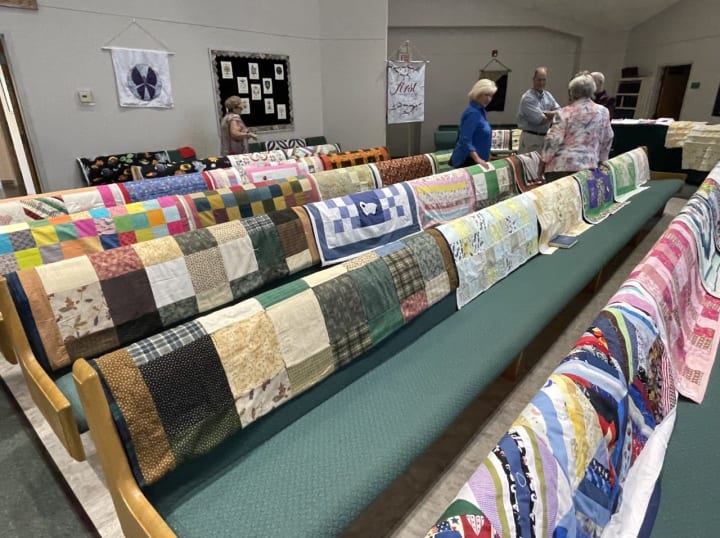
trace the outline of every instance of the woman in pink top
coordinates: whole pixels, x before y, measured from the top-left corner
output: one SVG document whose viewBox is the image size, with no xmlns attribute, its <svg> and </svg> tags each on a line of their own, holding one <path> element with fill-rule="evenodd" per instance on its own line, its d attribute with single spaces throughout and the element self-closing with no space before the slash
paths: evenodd
<svg viewBox="0 0 720 538">
<path fill-rule="evenodd" d="M 541 173 L 544 172 L 546 181 L 552 181 L 581 170 L 597 168 L 599 163 L 608 159 L 610 149 L 614 134 L 611 127 L 608 109 L 591 101 L 595 91 L 594 79 L 588 74 L 581 74 L 571 80 L 568 86 L 571 104 L 560 109 L 556 115 L 552 126 L 548 131 L 541 155 Z"/>
<path fill-rule="evenodd" d="M 248 138 L 257 139 L 256 135 L 248 130 L 241 118 L 240 114 L 243 108 L 241 98 L 237 96 L 232 96 L 225 100 L 226 115 L 221 119 L 221 146 L 220 155 L 222 156 L 248 153 Z"/>
</svg>

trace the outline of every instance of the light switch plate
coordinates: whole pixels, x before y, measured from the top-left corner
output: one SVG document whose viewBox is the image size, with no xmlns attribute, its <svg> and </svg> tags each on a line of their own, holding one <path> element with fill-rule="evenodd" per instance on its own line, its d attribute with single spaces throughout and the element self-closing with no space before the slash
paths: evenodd
<svg viewBox="0 0 720 538">
<path fill-rule="evenodd" d="M 94 99 L 93 92 L 88 89 L 78 89 L 78 95 L 80 103 L 85 104 L 94 104 Z"/>
</svg>

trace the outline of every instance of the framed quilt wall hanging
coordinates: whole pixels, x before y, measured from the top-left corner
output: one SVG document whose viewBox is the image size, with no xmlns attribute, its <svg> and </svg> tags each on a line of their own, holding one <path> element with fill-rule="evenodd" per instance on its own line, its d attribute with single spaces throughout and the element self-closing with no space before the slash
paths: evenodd
<svg viewBox="0 0 720 538">
<path fill-rule="evenodd" d="M 210 49 L 210 56 L 219 126 L 220 119 L 225 115 L 224 101 L 228 98 L 235 95 L 242 99 L 243 107 L 241 117 L 246 126 L 256 132 L 284 131 L 294 129 L 290 77 L 290 69 L 289 56 L 258 53 L 223 51 Z"/>
</svg>

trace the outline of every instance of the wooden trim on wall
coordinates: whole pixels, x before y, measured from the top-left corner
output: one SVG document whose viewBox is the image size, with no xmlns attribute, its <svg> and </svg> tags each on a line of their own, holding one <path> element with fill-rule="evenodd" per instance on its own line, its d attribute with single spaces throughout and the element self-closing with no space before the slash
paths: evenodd
<svg viewBox="0 0 720 538">
<path fill-rule="evenodd" d="M 28 9 L 32 9 L 36 10 L 38 9 L 37 0 L 0 0 L 0 6 L 13 7 Z"/>
</svg>

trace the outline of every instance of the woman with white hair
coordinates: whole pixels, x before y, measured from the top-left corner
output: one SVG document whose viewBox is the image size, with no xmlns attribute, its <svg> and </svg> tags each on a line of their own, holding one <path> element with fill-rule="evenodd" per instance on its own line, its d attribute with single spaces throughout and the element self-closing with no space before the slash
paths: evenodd
<svg viewBox="0 0 720 538">
<path fill-rule="evenodd" d="M 470 102 L 468 106 L 462 114 L 460 128 L 457 141 L 450 160 L 451 165 L 456 168 L 479 164 L 485 167 L 490 157 L 492 130 L 486 116 L 485 108 L 491 101 L 497 90 L 495 82 L 488 79 L 480 79 L 473 86 L 468 95 Z"/>
<path fill-rule="evenodd" d="M 546 181 L 551 181 L 584 169 L 596 169 L 599 163 L 608 159 L 610 148 L 614 134 L 611 127 L 608 109 L 591 101 L 595 93 L 595 83 L 590 73 L 582 73 L 571 80 L 568 87 L 571 104 L 560 109 L 556 115 L 552 126 L 548 132 L 541 154 L 541 173 L 544 172 Z"/>
</svg>

